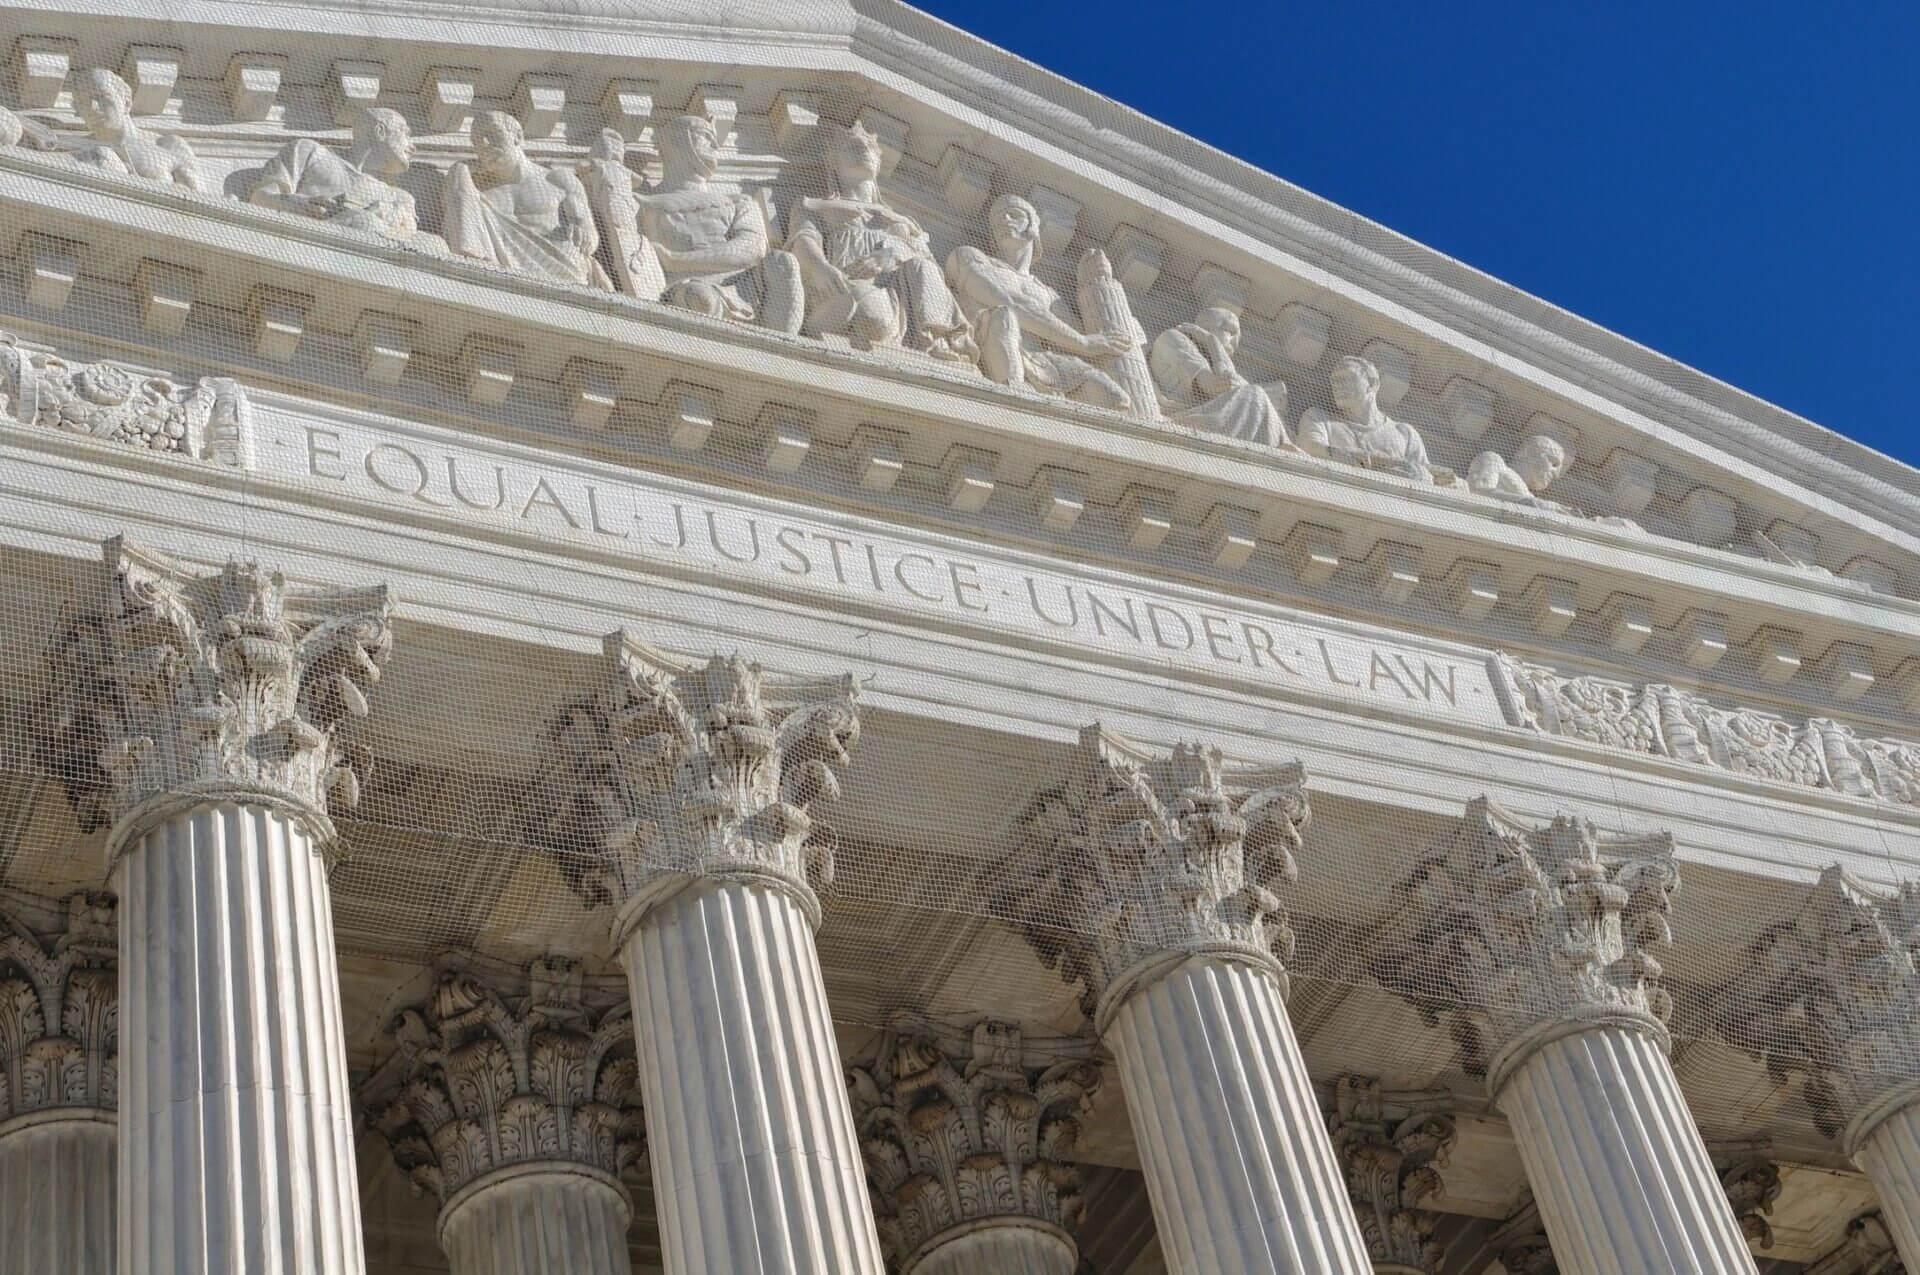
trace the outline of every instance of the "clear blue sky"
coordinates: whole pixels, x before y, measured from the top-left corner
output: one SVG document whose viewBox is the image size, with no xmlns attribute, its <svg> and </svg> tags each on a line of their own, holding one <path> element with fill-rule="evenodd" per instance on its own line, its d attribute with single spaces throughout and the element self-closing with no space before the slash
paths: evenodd
<svg viewBox="0 0 1920 1275">
<path fill-rule="evenodd" d="M 1170 4 L 1133 0 L 914 0 L 929 12 L 1376 221 L 1741 388 L 1918 466 L 1920 459 L 1920 0 L 1850 3 L 1320 3 L 1219 0 Z"/>
</svg>

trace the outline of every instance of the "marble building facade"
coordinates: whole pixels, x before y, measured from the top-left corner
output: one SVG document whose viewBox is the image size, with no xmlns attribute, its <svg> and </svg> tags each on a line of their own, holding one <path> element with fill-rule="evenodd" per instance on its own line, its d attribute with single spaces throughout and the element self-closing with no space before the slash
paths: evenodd
<svg viewBox="0 0 1920 1275">
<path fill-rule="evenodd" d="M 1554 309 L 890 0 L 439 4 L 53 0 L 5 6 L 0 150 L 0 1273 L 1063 1275 L 1873 1274 L 1920 1259 L 1920 473 Z"/>
</svg>

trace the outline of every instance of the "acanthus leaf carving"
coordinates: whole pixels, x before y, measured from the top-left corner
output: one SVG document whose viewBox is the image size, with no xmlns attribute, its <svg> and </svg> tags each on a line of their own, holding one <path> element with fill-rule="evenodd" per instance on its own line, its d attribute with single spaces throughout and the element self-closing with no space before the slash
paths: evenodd
<svg viewBox="0 0 1920 1275">
<path fill-rule="evenodd" d="M 1096 726 L 1083 730 L 1062 781 L 1037 795 L 1018 819 L 1014 869 L 1004 879 L 1019 882 L 1018 893 L 999 892 L 995 909 L 1021 920 L 1027 937 L 1045 961 L 1083 989 L 1083 1006 L 1091 1016 L 1113 983 L 1142 962 L 1170 953 L 1212 953 L 1268 965 L 1282 976 L 1294 942 L 1278 892 L 1295 877 L 1294 857 L 1311 815 L 1299 765 L 1229 768 L 1218 750 L 1182 743 L 1165 756 L 1150 756 Z"/>
<path fill-rule="evenodd" d="M 1573 1019 L 1616 1019 L 1662 1034 L 1672 1001 L 1659 982 L 1662 970 L 1653 952 L 1671 941 L 1667 914 L 1679 880 L 1669 835 L 1603 835 L 1587 822 L 1562 815 L 1543 826 L 1529 825 L 1482 797 L 1469 803 L 1464 816 L 1398 888 L 1397 928 L 1384 938 L 1372 972 L 1383 985 L 1403 997 L 1431 1022 L 1446 1022 L 1469 1074 L 1485 1074 L 1503 1051 L 1538 1028 Z"/>
<path fill-rule="evenodd" d="M 41 709 L 41 762 L 62 781 L 85 829 L 108 826 L 156 795 L 241 790 L 286 800 L 311 813 L 324 814 L 330 797 L 349 807 L 356 803 L 365 754 L 342 737 L 342 727 L 367 714 L 369 694 L 391 649 L 387 587 L 344 589 L 290 585 L 280 574 L 237 561 L 206 575 L 116 537 L 104 544 L 105 596 L 100 612 L 69 623 L 49 652 L 50 692 Z"/>
<path fill-rule="evenodd" d="M 993 1219 L 1032 1222 L 1072 1235 L 1085 1210 L 1074 1153 L 1081 1120 L 1102 1083 L 1098 1067 L 1079 1058 L 1029 1059 L 1018 1026 L 986 1020 L 973 1029 L 970 1053 L 955 1055 L 929 1036 L 886 1034 L 870 1063 L 848 1069 L 851 1097 L 876 1207 L 878 1228 L 893 1268 L 903 1269 L 952 1229 Z"/>
<path fill-rule="evenodd" d="M 69 1108 L 113 1111 L 117 1106 L 117 982 L 114 902 L 109 896 L 80 893 L 67 899 L 65 927 L 49 948 L 15 918 L 0 913 L 0 1122 L 47 1109 Z"/>
<path fill-rule="evenodd" d="M 1444 1250 L 1433 1234 L 1439 1215 L 1419 1205 L 1442 1189 L 1440 1171 L 1457 1134 L 1453 1119 L 1441 1113 L 1417 1111 L 1389 1118 L 1378 1078 L 1344 1074 L 1335 1079 L 1335 1108 L 1329 1123 L 1332 1144 L 1345 1175 L 1356 1218 L 1374 1267 L 1432 1274 L 1438 1271 Z"/>
<path fill-rule="evenodd" d="M 703 664 L 682 661 L 655 650 L 620 632 L 606 639 L 606 680 L 597 692 L 564 705 L 547 727 L 543 785 L 552 793 L 551 806 L 535 813 L 532 835 L 554 853 L 563 873 L 585 901 L 626 903 L 665 879 L 746 874 L 778 882 L 817 912 L 813 887 L 831 881 L 831 848 L 816 832 L 813 807 L 839 798 L 839 776 L 860 733 L 855 691 L 851 678 L 801 679 L 775 677 L 735 656 L 716 656 Z"/>
</svg>

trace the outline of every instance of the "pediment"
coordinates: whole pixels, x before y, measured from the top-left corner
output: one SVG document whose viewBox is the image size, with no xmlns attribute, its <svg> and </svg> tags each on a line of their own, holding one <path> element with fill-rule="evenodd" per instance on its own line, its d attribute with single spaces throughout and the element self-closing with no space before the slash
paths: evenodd
<svg viewBox="0 0 1920 1275">
<path fill-rule="evenodd" d="M 21 228 L 25 328 L 64 325 L 65 287 L 99 308 L 122 294 L 143 322 L 96 320 L 101 335 L 146 349 L 142 363 L 182 374 L 251 354 L 284 365 L 268 379 L 323 397 L 416 354 L 476 409 L 524 417 L 529 390 L 604 425 L 632 394 L 673 435 L 731 413 L 774 475 L 789 409 L 872 490 L 904 465 L 933 468 L 954 512 L 976 442 L 1037 517 L 1022 535 L 1072 527 L 1078 505 L 1114 511 L 1127 543 L 1167 522 L 1216 569 L 1265 551 L 1295 592 L 1361 574 L 1380 603 L 1408 576 L 1469 625 L 1487 596 L 1544 640 L 1570 611 L 1616 654 L 1637 656 L 1645 639 L 1697 671 L 1715 647 L 1745 649 L 1767 684 L 1769 651 L 1822 670 L 1823 686 L 1907 686 L 1885 712 L 1920 701 L 1913 635 L 1920 618 L 1920 474 L 1527 297 L 889 0 L 799 5 L 739 4 L 698 22 L 654 2 L 433 6 L 434 39 L 421 40 L 419 7 L 208 3 L 143 28 L 106 6 L 53 28 L 17 6 L 13 107 L 61 152 L 87 144 L 73 96 L 88 67 L 114 68 L 131 83 L 139 127 L 183 139 L 197 158 L 203 190 L 99 173 L 23 141 L 0 151 L 0 196 Z M 873 202 L 918 226 L 939 288 L 961 295 L 970 269 L 983 294 L 966 299 L 974 340 L 964 359 L 924 357 L 910 330 L 925 299 L 890 281 L 893 311 L 870 322 L 816 321 L 817 279 L 801 282 L 802 331 L 769 330 L 774 285 L 762 276 L 703 300 L 724 327 L 653 305 L 622 306 L 610 234 L 598 257 L 613 299 L 525 270 L 476 271 L 458 254 L 425 254 L 249 200 L 275 156 L 300 137 L 337 156 L 352 149 L 351 122 L 373 104 L 405 115 L 417 146 L 401 187 L 425 235 L 453 240 L 452 169 L 475 164 L 474 119 L 496 109 L 516 119 L 533 163 L 583 173 L 600 130 L 616 129 L 638 200 L 658 194 L 663 133 L 684 113 L 712 120 L 719 154 L 711 184 L 790 251 L 810 217 L 831 235 L 831 153 L 848 127 L 871 137 L 880 157 Z M 1139 361 L 1075 354 L 1028 325 L 999 371 L 979 348 L 989 291 L 1009 280 L 1052 290 L 1067 329 L 1135 331 Z M 738 384 L 682 383 L 634 364 L 732 340 L 748 353 Z M 1038 218 L 1037 261 L 1008 271 L 996 266 L 990 214 L 1010 196 Z M 1378 374 L 1371 407 L 1339 401 L 1334 375 L 1353 358 Z M 1226 369 L 1207 312 L 1233 314 L 1241 337 Z M 1774 620 L 1741 604 L 1800 597 Z"/>
</svg>

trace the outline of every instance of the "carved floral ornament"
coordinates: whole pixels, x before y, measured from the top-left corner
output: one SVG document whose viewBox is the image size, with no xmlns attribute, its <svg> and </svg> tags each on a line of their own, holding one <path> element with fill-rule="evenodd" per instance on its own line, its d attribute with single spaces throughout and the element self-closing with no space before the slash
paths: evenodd
<svg viewBox="0 0 1920 1275">
<path fill-rule="evenodd" d="M 1376 1272 L 1397 1272 L 1403 1275 L 1434 1275 L 1444 1254 L 1433 1234 L 1439 1215 L 1419 1205 L 1443 1188 L 1439 1172 L 1457 1135 L 1453 1118 L 1441 1113 L 1416 1111 L 1389 1118 L 1378 1078 L 1344 1074 L 1334 1081 L 1335 1108 L 1329 1123 L 1332 1144 L 1346 1179 L 1356 1218 Z"/>
<path fill-rule="evenodd" d="M 115 537 L 104 544 L 105 597 L 98 612 L 74 620 L 58 635 L 48 655 L 50 692 L 40 707 L 41 766 L 62 781 L 85 830 L 120 822 L 151 798 L 231 795 L 288 802 L 325 833 L 328 800 L 355 806 L 366 751 L 345 741 L 341 728 L 368 713 L 368 697 L 391 650 L 388 588 L 342 589 L 293 585 L 256 565 L 233 562 L 208 575 Z"/>
<path fill-rule="evenodd" d="M 117 937 L 114 904 L 109 896 L 76 893 L 67 900 L 66 924 L 49 948 L 12 916 L 0 911 L 0 1128 L 13 1119 L 64 1108 L 112 1111 L 117 1105 Z"/>
<path fill-rule="evenodd" d="M 623 631 L 607 637 L 604 679 L 599 690 L 562 706 L 547 726 L 542 789 L 556 795 L 551 806 L 534 814 L 531 836 L 550 850 L 571 885 L 589 905 L 611 902 L 626 907 L 693 877 L 761 879 L 794 893 L 817 923 L 820 908 L 812 887 L 832 880 L 832 850 L 816 833 L 812 808 L 841 794 L 836 768 L 845 765 L 860 730 L 851 678 L 778 678 L 735 656 L 714 656 L 704 664 L 686 662 L 646 646 Z"/>
<path fill-rule="evenodd" d="M 445 1205 L 495 1172 L 544 1162 L 594 1170 L 618 1190 L 620 1176 L 644 1154 L 644 1133 L 630 1013 L 624 1003 L 596 1012 L 583 1003 L 580 967 L 570 960 L 548 956 L 529 966 L 527 996 L 512 1002 L 472 973 L 443 970 L 430 998 L 397 1014 L 390 1028 L 396 1049 L 365 1086 L 369 1125 L 384 1135 L 400 1168 L 409 1174 L 416 1191 L 432 1190 Z"/>
<path fill-rule="evenodd" d="M 1126 991 L 1145 965 L 1171 957 L 1206 954 L 1258 963 L 1283 978 L 1295 942 L 1277 892 L 1295 878 L 1294 857 L 1310 815 L 1300 766 L 1229 767 L 1218 750 L 1181 744 L 1166 756 L 1151 756 L 1097 726 L 1083 729 L 1062 781 L 1039 794 L 1018 818 L 1014 859 L 999 879 L 1020 882 L 1017 893 L 996 887 L 995 911 L 1019 919 L 1029 941 L 1047 964 L 1081 987 L 1083 1008 L 1094 1018 L 1111 993 Z"/>
<path fill-rule="evenodd" d="M 1085 1211 L 1074 1154 L 1082 1118 L 1101 1083 L 1099 1069 L 1084 1059 L 1030 1060 L 1017 1025 L 988 1021 L 974 1027 L 970 1052 L 956 1058 L 930 1037 L 885 1035 L 871 1063 L 850 1068 L 851 1098 L 878 1213 L 877 1224 L 893 1270 L 909 1271 L 953 1229 L 996 1219 L 1072 1235 Z"/>
<path fill-rule="evenodd" d="M 1671 1008 L 1654 950 L 1670 942 L 1669 901 L 1679 883 L 1669 835 L 1603 835 L 1587 822 L 1562 816 L 1543 826 L 1531 826 L 1480 797 L 1469 804 L 1464 817 L 1398 887 L 1399 905 L 1373 966 L 1376 979 L 1408 1001 L 1431 1024 L 1446 1023 L 1469 1074 L 1486 1074 L 1494 1088 L 1534 1035 L 1573 1021 L 1615 1022 L 1637 1026 L 1665 1039 L 1664 1025 Z"/>
</svg>

